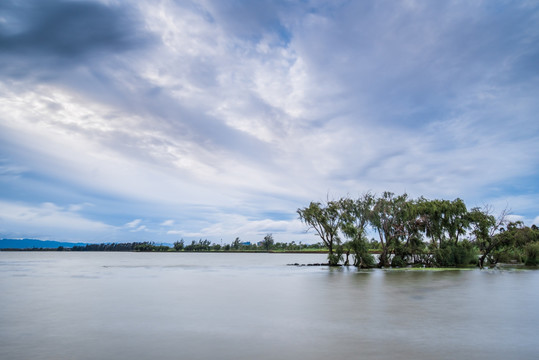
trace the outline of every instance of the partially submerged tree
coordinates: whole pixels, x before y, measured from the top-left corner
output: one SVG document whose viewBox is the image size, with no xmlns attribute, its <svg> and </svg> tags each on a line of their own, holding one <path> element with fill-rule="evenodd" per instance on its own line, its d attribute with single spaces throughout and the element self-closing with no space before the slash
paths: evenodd
<svg viewBox="0 0 539 360">
<path fill-rule="evenodd" d="M 500 229 L 500 232 L 494 235 L 495 240 L 498 245 L 495 249 L 488 254 L 487 259 L 489 265 L 495 265 L 499 262 L 512 262 L 514 261 L 523 262 L 527 265 L 532 266 L 537 265 L 537 260 L 539 248 L 539 231 L 533 229 L 524 225 L 521 221 L 507 223 L 505 229 Z"/>
<path fill-rule="evenodd" d="M 354 266 L 362 268 L 368 268 L 373 266 L 374 262 L 374 258 L 369 252 L 369 245 L 366 236 L 366 228 L 369 223 L 369 221 L 375 200 L 373 195 L 365 192 L 362 196 L 355 200 L 348 198 L 341 199 L 339 203 L 341 220 L 340 225 L 342 233 L 350 240 L 345 245 L 347 252 L 347 263 L 348 261 L 348 251 L 353 252 L 354 258 Z"/>
<path fill-rule="evenodd" d="M 400 245 L 400 240 L 405 236 L 404 225 L 407 214 L 406 209 L 407 193 L 396 197 L 390 192 L 384 192 L 380 198 L 376 199 L 370 219 L 371 224 L 379 235 L 380 242 L 382 249 L 379 258 L 379 267 L 386 267 L 391 265 L 391 255 L 396 248 Z"/>
<path fill-rule="evenodd" d="M 446 200 L 428 200 L 422 197 L 417 202 L 418 208 L 421 215 L 422 225 L 423 230 L 427 238 L 430 238 L 432 247 L 437 248 L 441 248 L 444 241 L 449 241 L 457 245 L 460 237 L 466 234 L 470 221 L 466 207 L 463 201 L 458 198 L 452 201 Z"/>
<path fill-rule="evenodd" d="M 491 215 L 491 208 L 487 207 L 483 209 L 476 207 L 470 211 L 468 215 L 474 238 L 474 242 L 478 248 L 481 254 L 478 261 L 478 266 L 483 269 L 485 261 L 492 252 L 508 245 L 505 237 L 494 236 L 498 230 L 499 231 L 506 222 L 506 217 L 508 212 L 506 208 L 497 218 Z"/>
<path fill-rule="evenodd" d="M 334 254 L 334 251 L 340 243 L 339 233 L 340 219 L 339 206 L 338 202 L 332 201 L 327 201 L 327 203 L 323 205 L 318 202 L 311 202 L 308 207 L 297 209 L 297 212 L 301 221 L 308 225 L 309 229 L 313 229 L 327 247 L 329 252 L 328 257 L 329 264 L 332 266 L 336 266 L 340 260 L 340 256 L 338 254 Z"/>
</svg>

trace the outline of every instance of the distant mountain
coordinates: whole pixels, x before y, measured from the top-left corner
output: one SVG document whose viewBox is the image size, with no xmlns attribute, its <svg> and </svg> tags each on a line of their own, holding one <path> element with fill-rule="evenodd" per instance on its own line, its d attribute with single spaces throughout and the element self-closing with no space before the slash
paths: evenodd
<svg viewBox="0 0 539 360">
<path fill-rule="evenodd" d="M 34 239 L 0 239 L 0 249 L 21 249 L 44 248 L 57 248 L 61 246 L 65 248 L 71 248 L 74 246 L 85 246 L 85 243 L 75 243 L 52 241 L 46 241 Z"/>
<path fill-rule="evenodd" d="M 55 249 L 61 246 L 65 248 L 71 248 L 75 246 L 81 246 L 85 247 L 89 243 L 78 243 L 62 242 L 45 240 L 31 239 L 0 239 L 0 249 L 34 249 L 32 248 L 41 249 Z M 161 245 L 172 247 L 175 245 L 168 243 L 151 243 L 158 246 Z M 90 244 L 93 245 L 100 245 L 98 244 Z"/>
</svg>

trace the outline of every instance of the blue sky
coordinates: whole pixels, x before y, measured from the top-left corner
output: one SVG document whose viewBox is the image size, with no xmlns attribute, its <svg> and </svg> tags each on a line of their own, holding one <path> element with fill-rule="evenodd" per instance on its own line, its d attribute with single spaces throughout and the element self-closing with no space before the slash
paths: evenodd
<svg viewBox="0 0 539 360">
<path fill-rule="evenodd" d="M 172 242 L 181 238 L 230 242 L 237 236 L 246 241 L 257 241 L 272 232 L 276 241 L 316 242 L 297 218 L 296 209 L 313 201 L 387 191 L 431 198 L 462 198 L 469 207 L 491 205 L 497 212 L 509 207 L 512 219 L 539 225 L 539 1 L 95 1 L 1 1 L 0 6 L 0 236 L 95 242 L 138 241 Z"/>
</svg>

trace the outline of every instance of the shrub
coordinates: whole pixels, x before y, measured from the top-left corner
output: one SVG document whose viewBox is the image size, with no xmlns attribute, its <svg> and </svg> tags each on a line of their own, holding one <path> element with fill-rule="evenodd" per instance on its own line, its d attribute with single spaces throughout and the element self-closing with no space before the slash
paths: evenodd
<svg viewBox="0 0 539 360">
<path fill-rule="evenodd" d="M 401 255 L 396 255 L 392 258 L 391 262 L 391 266 L 394 267 L 405 267 L 408 265 Z"/>
<path fill-rule="evenodd" d="M 531 243 L 528 243 L 525 247 L 525 255 L 526 259 L 525 261 L 525 265 L 530 266 L 535 266 L 539 265 L 539 259 L 538 261 L 539 253 L 539 242 L 535 242 Z"/>
<path fill-rule="evenodd" d="M 330 266 L 334 266 L 338 265 L 339 261 L 343 260 L 342 259 L 342 255 L 341 254 L 337 254 L 333 253 L 332 254 L 328 254 L 328 262 Z"/>
<path fill-rule="evenodd" d="M 476 252 L 474 248 L 471 243 L 467 241 L 464 241 L 456 244 L 454 243 L 444 243 L 440 249 L 435 250 L 434 255 L 434 262 L 436 266 L 441 267 L 447 267 L 464 266 L 468 265 L 473 264 L 477 261 L 477 257 Z"/>
</svg>

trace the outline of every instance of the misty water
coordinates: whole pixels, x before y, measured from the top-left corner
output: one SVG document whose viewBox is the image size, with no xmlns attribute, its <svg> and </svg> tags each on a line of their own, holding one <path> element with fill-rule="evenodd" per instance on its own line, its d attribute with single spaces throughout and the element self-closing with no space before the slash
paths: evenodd
<svg viewBox="0 0 539 360">
<path fill-rule="evenodd" d="M 0 252 L 0 359 L 193 359 L 518 359 L 537 359 L 539 348 L 537 335 L 539 328 L 539 271 L 497 270 L 441 271 L 395 271 L 383 270 L 359 271 L 353 268 L 303 267 L 285 266 L 289 263 L 323 262 L 325 255 L 295 254 L 147 253 L 6 252 Z"/>
</svg>

